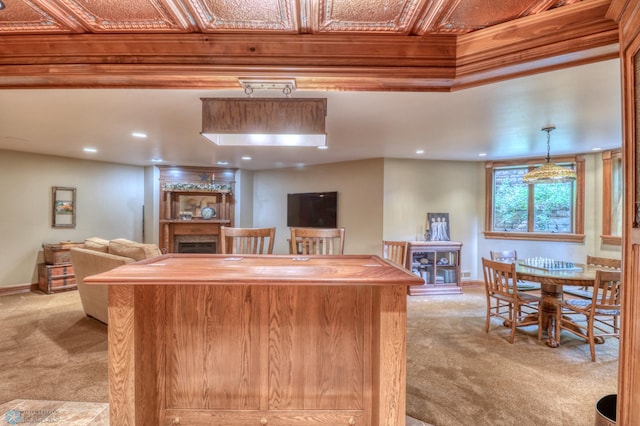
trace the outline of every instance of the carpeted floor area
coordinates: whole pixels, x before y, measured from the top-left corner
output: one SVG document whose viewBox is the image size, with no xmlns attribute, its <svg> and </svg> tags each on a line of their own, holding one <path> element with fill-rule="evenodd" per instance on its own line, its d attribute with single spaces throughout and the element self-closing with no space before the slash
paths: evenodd
<svg viewBox="0 0 640 426">
<path fill-rule="evenodd" d="M 15 399 L 80 401 L 89 402 L 108 402 L 107 355 L 107 329 L 105 325 L 85 317 L 77 290 L 56 294 L 28 293 L 0 297 L 0 322 L 2 329 L 0 336 L 0 359 L 3 367 L 0 371 L 0 404 Z"/>
<path fill-rule="evenodd" d="M 425 423 L 437 426 L 561 425 L 571 426 L 594 425 L 595 405 L 600 397 L 617 391 L 617 365 L 618 343 L 616 339 L 607 339 L 606 343 L 597 347 L 597 363 L 590 362 L 588 344 L 564 333 L 561 347 L 553 350 L 537 340 L 535 326 L 517 334 L 513 346 L 507 342 L 508 330 L 495 321 L 489 334 L 484 333 L 485 303 L 483 288 L 465 288 L 463 295 L 437 296 L 410 296 L 408 304 L 407 383 L 407 426 L 421 426 Z M 106 326 L 84 316 L 77 291 L 52 295 L 33 293 L 0 297 L 0 357 L 3 367 L 0 371 L 0 403 L 11 405 L 16 400 L 41 400 L 45 403 L 64 401 L 108 403 Z M 4 416 L 15 407 L 7 406 L 0 416 Z"/>
<path fill-rule="evenodd" d="M 467 425 L 482 426 L 519 425 L 572 426 L 593 425 L 595 421 L 595 405 L 602 396 L 617 392 L 617 373 L 618 339 L 607 338 L 605 344 L 596 346 L 597 359 L 595 363 L 591 361 L 588 344 L 565 331 L 562 335 L 561 347 L 553 349 L 537 339 L 537 326 L 528 327 L 517 333 L 514 344 L 508 344 L 509 330 L 494 318 L 488 335 L 484 331 L 486 301 L 483 287 L 464 288 L 464 295 L 410 297 L 408 305 L 407 368 L 407 414 L 437 426 L 454 426 Z"/>
</svg>

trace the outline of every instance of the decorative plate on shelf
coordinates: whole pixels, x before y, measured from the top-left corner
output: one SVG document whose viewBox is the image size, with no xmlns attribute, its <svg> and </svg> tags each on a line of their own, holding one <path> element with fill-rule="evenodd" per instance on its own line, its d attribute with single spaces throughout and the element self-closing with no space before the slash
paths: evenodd
<svg viewBox="0 0 640 426">
<path fill-rule="evenodd" d="M 211 207 L 203 207 L 201 211 L 201 217 L 204 219 L 211 219 L 216 216 L 216 210 Z"/>
</svg>

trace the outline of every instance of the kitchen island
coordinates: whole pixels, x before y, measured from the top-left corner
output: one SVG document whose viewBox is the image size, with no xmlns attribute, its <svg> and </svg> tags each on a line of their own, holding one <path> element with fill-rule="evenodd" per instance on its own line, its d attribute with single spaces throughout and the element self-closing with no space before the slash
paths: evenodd
<svg viewBox="0 0 640 426">
<path fill-rule="evenodd" d="M 424 282 L 406 270 L 371 255 L 317 256 L 244 256 L 181 254 L 170 254 L 120 267 L 85 279 L 88 285 L 109 285 L 109 368 L 110 422 L 119 425 L 293 425 L 297 424 L 338 425 L 404 425 L 406 386 L 406 300 L 408 287 Z"/>
</svg>

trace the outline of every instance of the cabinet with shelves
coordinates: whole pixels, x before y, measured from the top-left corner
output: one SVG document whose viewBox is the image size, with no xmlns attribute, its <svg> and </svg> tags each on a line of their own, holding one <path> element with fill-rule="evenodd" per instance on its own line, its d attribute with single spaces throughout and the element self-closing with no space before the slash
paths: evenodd
<svg viewBox="0 0 640 426">
<path fill-rule="evenodd" d="M 191 247 L 198 243 L 206 252 L 207 243 L 210 243 L 210 252 L 215 253 L 219 252 L 217 241 L 221 226 L 233 226 L 233 195 L 228 191 L 178 190 L 162 189 L 163 217 L 160 221 L 161 229 L 161 247 L 169 253 L 180 252 L 186 252 L 178 249 L 181 243 L 186 246 L 187 242 Z"/>
<path fill-rule="evenodd" d="M 235 169 L 217 169 L 181 167 L 161 168 L 160 181 L 160 224 L 159 241 L 161 250 L 166 253 L 219 253 L 219 236 L 221 226 L 234 226 L 234 200 L 233 189 Z"/>
<path fill-rule="evenodd" d="M 409 242 L 406 268 L 424 280 L 424 285 L 410 287 L 409 295 L 455 294 L 461 293 L 460 278 L 461 280 L 460 259 L 462 243 L 451 241 L 417 241 Z"/>
</svg>

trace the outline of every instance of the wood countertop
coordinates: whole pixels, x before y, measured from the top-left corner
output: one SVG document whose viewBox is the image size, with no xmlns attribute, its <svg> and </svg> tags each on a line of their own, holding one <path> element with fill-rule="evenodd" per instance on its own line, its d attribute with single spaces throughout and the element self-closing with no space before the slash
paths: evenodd
<svg viewBox="0 0 640 426">
<path fill-rule="evenodd" d="M 121 266 L 112 270 L 85 278 L 84 283 L 89 284 L 130 285 L 161 285 L 194 284 L 224 285 L 233 284 L 268 285 L 365 285 L 369 286 L 396 285 L 423 285 L 423 280 L 404 269 L 396 266 L 374 255 L 310 256 L 275 255 L 243 255 L 239 256 L 214 254 L 168 254 L 162 256 Z"/>
</svg>

